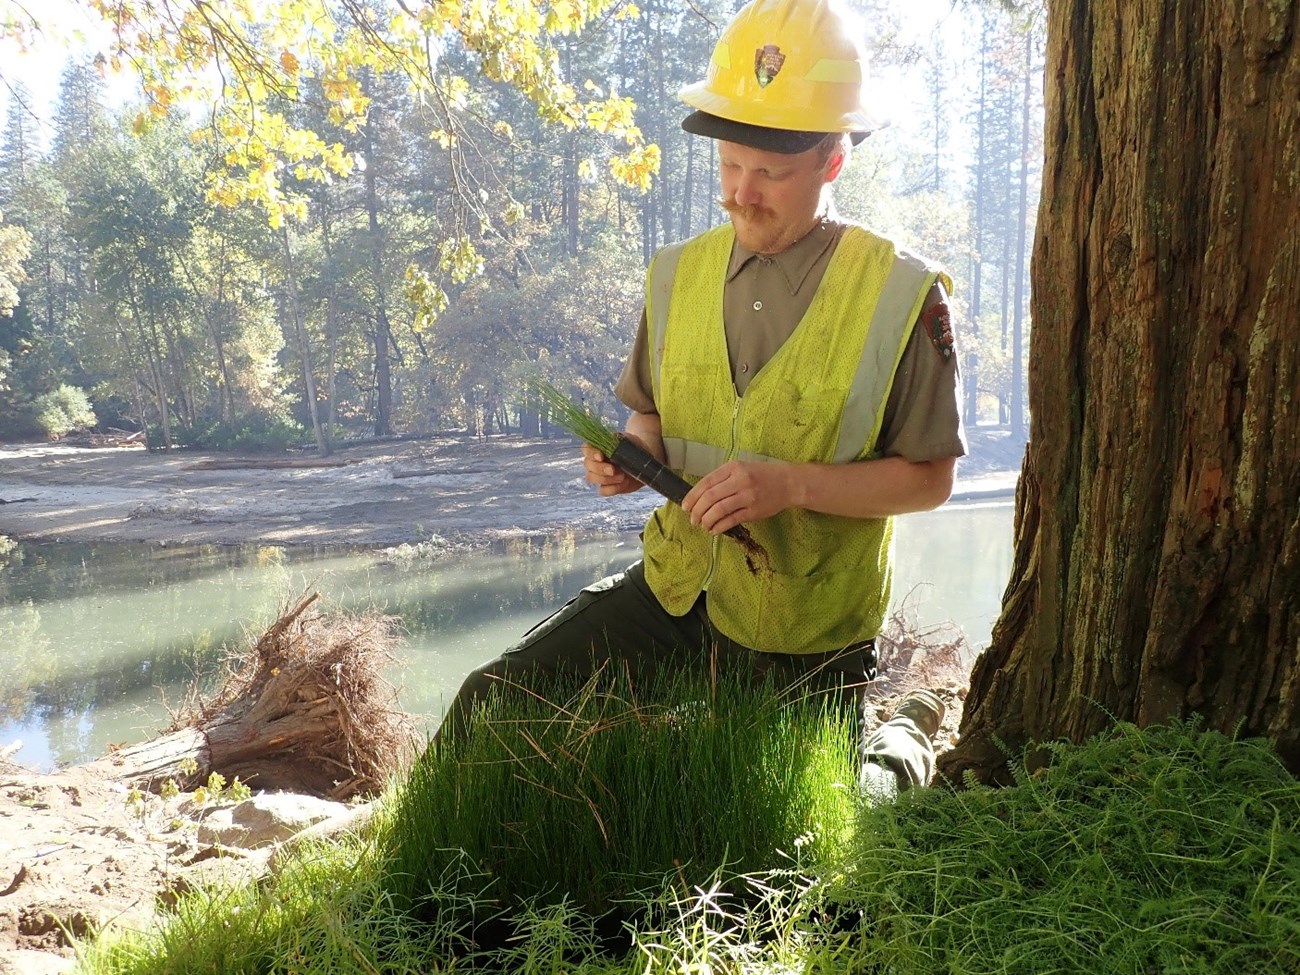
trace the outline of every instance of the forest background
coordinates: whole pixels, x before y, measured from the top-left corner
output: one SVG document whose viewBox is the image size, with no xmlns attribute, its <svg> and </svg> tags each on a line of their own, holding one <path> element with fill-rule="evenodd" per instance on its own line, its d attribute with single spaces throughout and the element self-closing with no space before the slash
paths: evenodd
<svg viewBox="0 0 1300 975">
<path fill-rule="evenodd" d="M 323 452 L 342 438 L 451 430 L 540 432 L 540 420 L 518 396 L 525 374 L 535 370 L 606 416 L 624 415 L 611 393 L 639 319 L 645 266 L 657 248 L 722 222 L 714 145 L 680 131 L 677 90 L 700 77 L 718 34 L 738 2 L 651 0 L 606 5 L 580 29 L 563 19 L 545 24 L 560 90 L 542 95 L 493 69 L 491 46 L 441 37 L 427 85 L 378 58 L 345 85 L 327 60 L 305 65 L 288 48 L 279 60 L 291 83 L 267 84 L 254 123 L 197 98 L 197 90 L 149 70 L 125 87 L 113 68 L 131 69 L 130 47 L 74 45 L 51 106 L 43 105 L 22 77 L 30 58 L 3 57 L 4 123 L 0 139 L 0 438 L 59 437 L 79 428 L 146 430 L 150 445 L 248 449 L 285 447 L 312 437 Z M 946 264 L 957 283 L 952 305 L 965 383 L 965 422 L 1006 425 L 1021 439 L 1026 429 L 1027 272 L 1042 163 L 1042 16 L 1026 7 L 924 5 L 908 14 L 897 2 L 859 1 L 880 97 L 894 124 L 859 147 L 835 190 L 839 212 Z M 0 17 L 10 54 L 55 33 L 24 32 L 18 7 Z M 340 24 L 382 24 L 389 6 L 339 3 Z M 40 61 L 69 55 L 46 44 Z"/>
</svg>

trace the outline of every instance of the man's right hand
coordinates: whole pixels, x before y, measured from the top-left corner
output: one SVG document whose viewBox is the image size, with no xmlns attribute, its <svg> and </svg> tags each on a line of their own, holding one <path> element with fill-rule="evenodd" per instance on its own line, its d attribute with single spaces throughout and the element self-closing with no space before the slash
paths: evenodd
<svg viewBox="0 0 1300 975">
<path fill-rule="evenodd" d="M 598 449 L 584 443 L 582 448 L 587 481 L 597 486 L 602 497 L 630 493 L 641 488 L 643 484 L 617 467 Z M 661 462 L 666 458 L 661 437 L 661 424 L 659 414 L 634 412 L 629 419 L 623 435 L 648 451 Z"/>
<path fill-rule="evenodd" d="M 601 496 L 614 496 L 633 492 L 643 487 L 642 483 L 629 475 L 610 461 L 602 452 L 587 444 L 583 444 L 582 449 L 587 482 L 596 485 Z"/>
</svg>

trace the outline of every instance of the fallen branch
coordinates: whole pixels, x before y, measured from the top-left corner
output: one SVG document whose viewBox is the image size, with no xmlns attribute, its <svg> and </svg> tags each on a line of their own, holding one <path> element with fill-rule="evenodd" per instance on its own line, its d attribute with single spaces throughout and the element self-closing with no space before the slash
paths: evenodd
<svg viewBox="0 0 1300 975">
<path fill-rule="evenodd" d="M 117 446 L 121 447 L 130 446 L 142 443 L 144 439 L 144 431 L 131 432 L 114 428 L 110 428 L 107 433 L 100 434 L 92 433 L 89 438 L 92 446 Z"/>
<path fill-rule="evenodd" d="M 346 466 L 358 462 L 354 460 L 330 459 L 295 459 L 291 460 L 210 460 L 184 465 L 179 469 L 186 471 L 235 470 L 244 469 L 287 469 L 310 468 L 330 468 Z"/>
<path fill-rule="evenodd" d="M 454 470 L 438 469 L 427 469 L 404 471 L 393 471 L 390 476 L 395 479 L 441 475 L 450 475 L 494 473 L 488 469 L 484 468 L 459 468 Z"/>
<path fill-rule="evenodd" d="M 185 790 L 201 783 L 214 771 L 258 789 L 279 789 L 339 799 L 378 792 L 389 776 L 401 769 L 414 753 L 415 738 L 413 720 L 396 708 L 396 692 L 382 676 L 396 639 L 394 619 L 373 613 L 304 616 L 319 594 L 312 593 L 285 610 L 254 644 L 232 662 L 225 681 L 215 697 L 204 702 L 195 691 L 170 732 L 150 741 L 120 749 L 94 763 L 105 775 L 143 789 L 157 789 L 170 778 Z"/>
</svg>

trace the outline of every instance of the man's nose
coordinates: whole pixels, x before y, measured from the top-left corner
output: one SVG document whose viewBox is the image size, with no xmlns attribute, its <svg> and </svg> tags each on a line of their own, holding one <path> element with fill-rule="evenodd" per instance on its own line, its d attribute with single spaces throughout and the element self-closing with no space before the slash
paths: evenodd
<svg viewBox="0 0 1300 975">
<path fill-rule="evenodd" d="M 761 194 L 758 190 L 755 178 L 745 173 L 737 181 L 734 195 L 736 203 L 742 206 L 756 205 L 761 202 Z"/>
</svg>

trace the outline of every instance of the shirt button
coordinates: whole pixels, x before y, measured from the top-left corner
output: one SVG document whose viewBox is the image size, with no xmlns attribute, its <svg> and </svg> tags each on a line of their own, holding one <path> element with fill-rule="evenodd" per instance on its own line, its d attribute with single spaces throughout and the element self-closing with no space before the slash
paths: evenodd
<svg viewBox="0 0 1300 975">
<path fill-rule="evenodd" d="M 761 300 L 753 302 L 753 309 L 756 311 L 761 311 L 763 307 L 763 304 Z"/>
<path fill-rule="evenodd" d="M 749 368 L 748 363 L 742 363 L 740 366 L 740 372 L 743 374 L 747 374 Z"/>
</svg>

